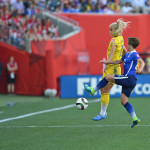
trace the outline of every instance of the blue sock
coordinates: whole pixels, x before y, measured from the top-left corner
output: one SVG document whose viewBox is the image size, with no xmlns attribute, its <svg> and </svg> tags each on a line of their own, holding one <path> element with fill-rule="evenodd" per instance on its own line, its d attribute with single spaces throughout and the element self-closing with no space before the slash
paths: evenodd
<svg viewBox="0 0 150 150">
<path fill-rule="evenodd" d="M 136 115 L 133 107 L 128 101 L 124 106 L 128 112 L 133 118 L 137 116 Z"/>
<path fill-rule="evenodd" d="M 106 80 L 106 78 L 104 78 L 97 84 L 97 88 L 100 89 L 104 87 L 108 84 L 109 81 Z"/>
</svg>

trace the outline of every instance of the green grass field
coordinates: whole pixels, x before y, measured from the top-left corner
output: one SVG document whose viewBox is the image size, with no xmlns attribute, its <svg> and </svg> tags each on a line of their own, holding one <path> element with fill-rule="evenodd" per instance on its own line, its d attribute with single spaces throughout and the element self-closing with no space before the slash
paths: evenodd
<svg viewBox="0 0 150 150">
<path fill-rule="evenodd" d="M 70 104 L 75 104 L 76 99 L 68 99 L 52 98 L 50 99 L 42 97 L 20 96 L 14 96 L 0 95 L 0 150 L 82 150 L 146 150 L 150 148 L 150 98 L 132 98 L 129 100 L 133 105 L 135 110 L 141 121 L 139 125 L 132 129 L 130 127 L 132 123 L 132 119 L 128 114 L 125 109 L 121 104 L 119 99 L 115 98 L 111 98 L 110 104 L 107 111 L 108 115 L 106 119 L 101 121 L 94 122 L 91 118 L 97 115 L 99 111 L 100 107 L 100 102 L 95 102 L 91 99 L 88 99 L 90 103 L 88 108 L 84 111 L 78 110 L 75 106 Z M 13 106 L 7 106 L 8 101 L 17 103 Z M 20 118 L 16 117 L 20 116 Z"/>
</svg>

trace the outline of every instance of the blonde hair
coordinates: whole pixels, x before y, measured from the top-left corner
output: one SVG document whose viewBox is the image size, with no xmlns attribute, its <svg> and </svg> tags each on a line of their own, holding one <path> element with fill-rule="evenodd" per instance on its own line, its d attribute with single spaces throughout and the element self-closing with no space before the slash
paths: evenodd
<svg viewBox="0 0 150 150">
<path fill-rule="evenodd" d="M 116 21 L 118 22 L 115 22 L 111 24 L 110 24 L 109 28 L 112 29 L 112 28 L 116 30 L 114 32 L 113 34 L 112 32 L 113 36 L 117 36 L 121 33 L 122 33 L 124 28 L 125 30 L 128 26 L 130 22 L 131 21 L 127 22 L 124 22 L 123 19 L 122 20 L 121 18 Z"/>
</svg>

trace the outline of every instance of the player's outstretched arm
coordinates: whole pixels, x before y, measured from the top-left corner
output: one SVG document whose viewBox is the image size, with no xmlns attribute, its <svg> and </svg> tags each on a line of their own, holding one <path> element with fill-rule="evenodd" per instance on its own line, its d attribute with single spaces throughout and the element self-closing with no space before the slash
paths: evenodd
<svg viewBox="0 0 150 150">
<path fill-rule="evenodd" d="M 140 66 L 136 71 L 137 73 L 141 73 L 144 68 L 145 64 L 143 60 L 141 58 L 137 60 L 140 64 Z"/>
<path fill-rule="evenodd" d="M 120 59 L 120 60 L 109 61 L 105 61 L 103 60 L 99 61 L 99 63 L 108 64 L 120 64 L 124 61 Z"/>
</svg>

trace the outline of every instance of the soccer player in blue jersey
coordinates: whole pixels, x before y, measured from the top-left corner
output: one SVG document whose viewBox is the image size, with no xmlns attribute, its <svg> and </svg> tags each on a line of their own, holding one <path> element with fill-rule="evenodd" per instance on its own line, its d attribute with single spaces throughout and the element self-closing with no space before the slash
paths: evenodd
<svg viewBox="0 0 150 150">
<path fill-rule="evenodd" d="M 131 93 L 136 85 L 137 78 L 136 77 L 136 72 L 140 74 L 143 69 L 145 64 L 144 62 L 136 51 L 135 49 L 137 48 L 140 43 L 139 39 L 135 37 L 129 37 L 128 39 L 127 48 L 129 52 L 126 53 L 120 60 L 108 61 L 100 61 L 100 63 L 109 64 L 122 64 L 120 63 L 124 62 L 124 73 L 123 75 L 111 74 L 106 76 L 99 82 L 95 88 L 89 87 L 86 85 L 84 86 L 86 91 L 87 91 L 91 94 L 95 94 L 95 92 L 102 88 L 106 86 L 109 81 L 111 82 L 122 86 L 121 100 L 121 104 L 124 106 L 128 113 L 132 116 L 133 120 L 133 123 L 131 127 L 132 128 L 137 125 L 140 121 L 141 120 L 137 117 L 133 107 L 128 101 L 128 97 L 129 98 Z M 101 113 L 100 115 L 99 113 L 98 116 L 94 117 L 93 120 L 97 121 L 102 119 Z M 136 67 L 138 62 L 140 63 L 140 66 L 137 70 Z M 104 117 L 102 118 L 104 119 L 106 118 Z"/>
</svg>

